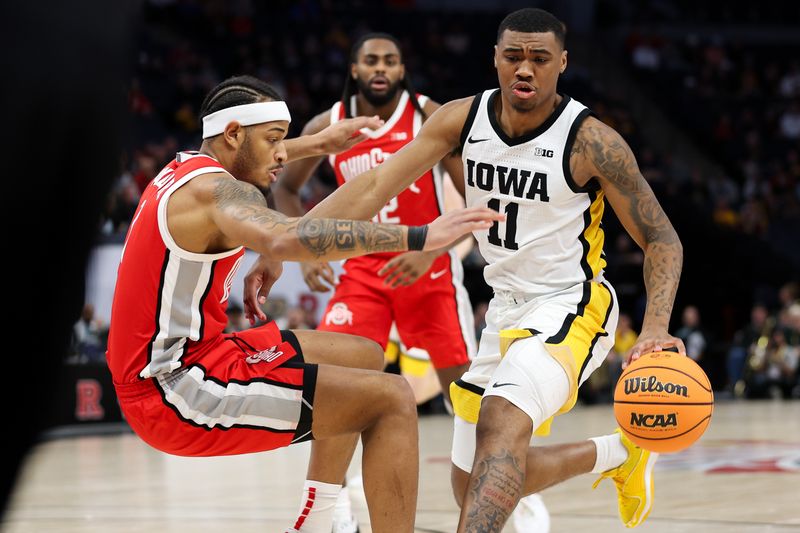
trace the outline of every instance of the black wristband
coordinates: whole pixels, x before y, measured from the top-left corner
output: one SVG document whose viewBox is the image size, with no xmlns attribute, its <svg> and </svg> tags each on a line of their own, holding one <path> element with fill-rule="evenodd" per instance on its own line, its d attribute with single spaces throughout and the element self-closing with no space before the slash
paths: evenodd
<svg viewBox="0 0 800 533">
<path fill-rule="evenodd" d="M 408 226 L 408 236 L 407 238 L 408 250 L 422 250 L 425 243 L 428 230 L 428 225 L 421 226 Z"/>
</svg>

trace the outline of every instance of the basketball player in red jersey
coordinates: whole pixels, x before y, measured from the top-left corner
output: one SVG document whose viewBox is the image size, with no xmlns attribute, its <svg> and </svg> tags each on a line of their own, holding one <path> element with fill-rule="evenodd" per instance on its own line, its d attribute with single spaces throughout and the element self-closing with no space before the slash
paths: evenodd
<svg viewBox="0 0 800 533">
<path fill-rule="evenodd" d="M 305 281 L 311 290 L 325 292 L 336 286 L 318 330 L 354 334 L 374 340 L 385 349 L 393 321 L 404 346 L 426 349 L 435 368 L 448 408 L 450 404 L 450 384 L 464 373 L 476 351 L 473 314 L 468 294 L 463 285 L 463 268 L 455 251 L 436 250 L 426 252 L 380 253 L 348 259 L 344 266 L 345 272 L 335 284 L 333 271 L 327 262 L 309 262 L 301 265 Z M 369 33 L 358 39 L 352 47 L 350 64 L 341 101 L 312 119 L 303 129 L 303 134 L 312 135 L 348 117 L 377 115 L 386 122 L 379 130 L 365 132 L 367 139 L 347 150 L 327 158 L 334 172 L 339 186 L 366 171 L 377 166 L 414 139 L 425 120 L 441 106 L 426 96 L 417 94 L 405 69 L 399 41 L 391 34 Z M 460 194 L 464 195 L 463 165 L 459 156 L 447 156 L 438 165 L 421 175 L 413 184 L 387 203 L 373 220 L 377 222 L 395 224 L 425 224 L 444 212 L 443 169 L 448 173 Z M 298 193 L 325 157 L 321 156 L 296 161 L 288 165 L 273 189 L 277 209 L 290 216 L 301 216 L 305 213 Z M 532 530 L 548 519 L 547 512 L 538 495 L 530 495 L 515 510 L 514 518 L 519 529 Z M 357 531 L 345 490 L 340 495 L 335 524 L 342 533 Z"/>
<path fill-rule="evenodd" d="M 405 346 L 425 349 L 429 354 L 449 404 L 449 384 L 463 374 L 476 350 L 472 309 L 463 282 L 463 271 L 458 256 L 443 249 L 429 252 L 377 253 L 348 260 L 318 330 L 356 334 L 372 339 L 385 348 L 393 320 Z M 350 68 L 342 100 L 312 119 L 303 129 L 303 134 L 312 135 L 348 117 L 377 115 L 386 122 L 380 129 L 364 133 L 368 139 L 345 151 L 328 157 L 339 185 L 380 164 L 412 140 L 426 118 L 438 108 L 439 104 L 415 92 L 406 73 L 398 40 L 386 33 L 370 33 L 360 38 L 352 47 Z M 443 175 L 441 166 L 422 174 L 414 183 L 384 206 L 373 221 L 392 224 L 425 224 L 443 213 Z M 302 216 L 304 212 L 298 192 L 324 158 L 316 157 L 292 162 L 281 175 L 273 190 L 277 210 L 291 216 Z M 333 271 L 326 261 L 302 264 L 305 281 L 313 291 L 327 291 L 334 282 Z M 446 157 L 441 163 L 463 196 L 463 171 L 459 157 Z"/>
<path fill-rule="evenodd" d="M 290 118 L 286 105 L 269 85 L 247 76 L 226 80 L 211 91 L 201 107 L 204 140 L 199 152 L 181 152 L 147 185 L 131 224 L 122 255 L 114 298 L 107 356 L 121 408 L 132 429 L 148 444 L 165 452 L 185 456 L 215 456 L 263 451 L 313 439 L 307 502 L 290 531 L 310 532 L 331 531 L 331 513 L 308 517 L 308 510 L 334 502 L 360 433 L 364 449 L 364 481 L 374 532 L 413 531 L 418 471 L 417 434 L 413 398 L 403 378 L 353 367 L 378 367 L 382 354 L 376 344 L 358 337 L 318 332 L 280 331 L 273 322 L 240 333 L 223 335 L 231 283 L 247 247 L 259 252 L 272 273 L 280 260 L 340 259 L 373 252 L 433 249 L 446 245 L 472 229 L 488 227 L 494 216 L 487 210 L 466 210 L 447 214 L 426 226 L 414 227 L 330 219 L 289 218 L 268 208 L 263 191 L 270 186 L 285 161 L 348 148 L 358 141 L 360 127 L 379 127 L 381 121 L 364 117 L 335 126 L 317 135 L 284 141 Z"/>
</svg>

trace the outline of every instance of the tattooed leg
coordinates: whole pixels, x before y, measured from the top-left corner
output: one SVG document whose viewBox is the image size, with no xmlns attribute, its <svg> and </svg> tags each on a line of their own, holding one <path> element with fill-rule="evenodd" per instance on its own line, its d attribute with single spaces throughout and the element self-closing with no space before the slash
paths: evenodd
<svg viewBox="0 0 800 533">
<path fill-rule="evenodd" d="M 481 533 L 500 532 L 521 497 L 525 482 L 526 456 L 532 431 L 532 425 L 530 417 L 505 399 L 497 397 L 488 397 L 483 400 L 477 431 L 477 446 L 474 466 L 463 505 L 458 530 L 460 532 Z"/>
<path fill-rule="evenodd" d="M 526 449 L 525 474 L 525 480 L 520 497 L 539 492 L 549 487 L 581 474 L 589 473 L 594 466 L 596 459 L 596 447 L 590 439 L 573 443 L 533 447 Z M 451 464 L 451 481 L 455 497 L 460 505 L 463 501 L 467 492 L 470 474 Z"/>
<path fill-rule="evenodd" d="M 467 523 L 463 531 L 470 532 L 500 532 L 519 500 L 524 479 L 524 473 L 519 464 L 520 457 L 515 457 L 506 449 L 501 449 L 498 454 L 483 458 L 475 465 L 474 474 L 471 480 L 470 493 L 471 503 L 466 510 Z"/>
</svg>

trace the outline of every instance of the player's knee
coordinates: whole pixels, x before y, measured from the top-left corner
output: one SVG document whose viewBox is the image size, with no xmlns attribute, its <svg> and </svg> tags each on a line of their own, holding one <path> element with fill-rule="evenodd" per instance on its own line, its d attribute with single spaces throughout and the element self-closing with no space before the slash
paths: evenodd
<svg viewBox="0 0 800 533">
<path fill-rule="evenodd" d="M 477 447 L 494 442 L 513 444 L 529 443 L 533 429 L 530 417 L 506 399 L 494 396 L 484 397 L 481 405 L 480 414 L 476 430 Z"/>
<path fill-rule="evenodd" d="M 354 337 L 354 356 L 358 358 L 358 367 L 366 369 L 379 371 L 384 368 L 384 351 L 378 343 L 370 339 L 362 337 Z"/>
<path fill-rule="evenodd" d="M 406 380 L 401 376 L 390 374 L 386 374 L 386 392 L 385 397 L 389 404 L 388 408 L 390 413 L 410 418 L 416 421 L 416 403 L 412 389 Z"/>
</svg>

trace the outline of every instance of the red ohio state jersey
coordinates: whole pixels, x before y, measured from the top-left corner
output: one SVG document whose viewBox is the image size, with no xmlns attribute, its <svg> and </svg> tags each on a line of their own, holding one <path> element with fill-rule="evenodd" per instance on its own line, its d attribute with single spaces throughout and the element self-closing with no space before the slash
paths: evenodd
<svg viewBox="0 0 800 533">
<path fill-rule="evenodd" d="M 421 127 L 423 119 L 414 107 L 407 91 L 403 91 L 394 113 L 378 130 L 362 130 L 368 138 L 348 150 L 339 154 L 329 156 L 329 161 L 334 171 L 339 185 L 370 169 L 374 168 L 390 157 L 413 139 Z M 443 211 L 443 198 L 442 175 L 438 165 L 434 169 L 425 173 L 406 189 L 387 203 L 373 220 L 379 223 L 413 225 L 423 225 L 435 220 Z M 345 118 L 345 109 L 340 101 L 331 107 L 331 125 Z M 357 116 L 356 105 L 356 96 L 351 96 L 351 116 Z M 416 95 L 420 106 L 424 106 L 428 98 L 422 95 Z M 371 255 L 376 256 L 394 257 L 397 253 L 388 252 Z M 359 260 L 354 258 L 347 261 Z"/>
<path fill-rule="evenodd" d="M 245 253 L 242 247 L 216 254 L 198 254 L 181 249 L 171 237 L 167 224 L 167 203 L 172 193 L 199 174 L 226 172 L 215 159 L 198 153 L 182 152 L 151 181 L 144 191 L 128 232 L 119 267 L 113 302 L 107 354 L 108 363 L 115 383 L 123 384 L 171 372 L 191 362 L 218 339 L 227 323 L 226 309 L 232 281 Z"/>
</svg>

